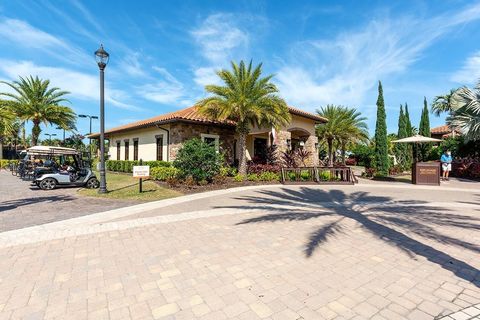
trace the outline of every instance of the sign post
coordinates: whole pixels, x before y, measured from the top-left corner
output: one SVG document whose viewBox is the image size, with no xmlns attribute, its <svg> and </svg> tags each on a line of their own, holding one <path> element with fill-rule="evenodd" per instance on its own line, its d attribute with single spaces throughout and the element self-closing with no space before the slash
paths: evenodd
<svg viewBox="0 0 480 320">
<path fill-rule="evenodd" d="M 143 190 L 143 180 L 141 177 L 139 180 L 139 193 L 142 193 L 143 192 L 142 188 Z M 139 164 L 141 166 L 143 165 L 143 161 L 144 160 L 140 159 Z"/>
<path fill-rule="evenodd" d="M 143 179 L 145 178 L 149 178 L 150 174 L 150 167 L 148 166 L 143 166 L 143 161 L 141 158 L 139 162 L 140 165 L 138 166 L 133 166 L 133 177 L 135 178 L 139 178 L 139 192 L 142 193 L 143 191 Z"/>
</svg>

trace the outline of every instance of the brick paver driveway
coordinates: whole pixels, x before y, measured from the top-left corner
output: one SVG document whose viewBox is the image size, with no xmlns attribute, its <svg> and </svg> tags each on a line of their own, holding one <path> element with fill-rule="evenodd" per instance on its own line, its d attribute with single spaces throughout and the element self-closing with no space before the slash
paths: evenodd
<svg viewBox="0 0 480 320">
<path fill-rule="evenodd" d="M 42 226 L 0 233 L 0 319 L 34 318 L 45 319 L 387 319 L 432 319 L 466 308 L 462 319 L 474 318 L 480 299 L 480 192 L 448 186 L 423 188 L 407 185 L 360 184 L 356 186 L 329 187 L 321 186 L 248 188 L 194 195 L 95 214 Z"/>
<path fill-rule="evenodd" d="M 81 197 L 77 195 L 78 188 L 59 188 L 54 190 L 44 191 L 17 177 L 11 175 L 9 171 L 0 170 L 0 232 L 10 230 L 22 228 L 71 218 L 131 205 L 139 202 L 125 201 L 115 201 L 111 200 Z"/>
</svg>

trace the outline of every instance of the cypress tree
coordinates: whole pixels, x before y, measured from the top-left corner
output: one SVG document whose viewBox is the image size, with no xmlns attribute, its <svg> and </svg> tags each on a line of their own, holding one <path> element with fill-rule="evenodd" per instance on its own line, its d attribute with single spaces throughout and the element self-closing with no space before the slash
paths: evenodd
<svg viewBox="0 0 480 320">
<path fill-rule="evenodd" d="M 381 82 L 379 81 L 378 89 L 377 110 L 377 114 L 375 134 L 375 166 L 378 175 L 384 176 L 388 175 L 389 164 L 387 135 L 386 116 L 385 106 L 384 103 L 383 90 Z"/>
<path fill-rule="evenodd" d="M 414 133 L 409 114 L 408 105 L 409 104 L 405 103 L 405 113 L 404 113 L 406 128 L 407 137 L 413 136 Z M 406 159 L 405 164 L 407 169 L 411 164 L 413 160 L 413 155 L 412 153 L 414 148 L 411 144 L 407 144 L 406 147 Z"/>
<path fill-rule="evenodd" d="M 401 143 L 396 143 L 394 149 L 396 158 L 399 165 L 403 170 L 407 167 L 409 158 L 407 154 L 408 150 L 407 148 L 407 144 Z M 398 131 L 397 135 L 398 139 L 406 138 L 407 136 L 406 125 L 406 120 L 402 105 L 400 105 L 400 112 L 398 122 Z"/>
<path fill-rule="evenodd" d="M 406 130 L 407 136 L 409 137 L 413 135 L 413 130 L 409 114 L 408 105 L 409 104 L 405 103 L 405 112 Z"/>
<path fill-rule="evenodd" d="M 429 112 L 426 97 L 424 97 L 424 106 L 422 110 L 421 119 L 419 126 L 419 134 L 426 137 L 430 137 L 431 135 L 430 131 Z M 422 159 L 420 160 L 425 161 L 426 161 L 428 156 L 428 153 L 431 147 L 431 143 L 425 143 L 420 145 L 420 154 Z"/>
<path fill-rule="evenodd" d="M 431 135 L 430 131 L 429 112 L 426 97 L 424 97 L 424 107 L 422 111 L 420 124 L 419 127 L 419 134 L 426 137 L 430 137 Z"/>
</svg>

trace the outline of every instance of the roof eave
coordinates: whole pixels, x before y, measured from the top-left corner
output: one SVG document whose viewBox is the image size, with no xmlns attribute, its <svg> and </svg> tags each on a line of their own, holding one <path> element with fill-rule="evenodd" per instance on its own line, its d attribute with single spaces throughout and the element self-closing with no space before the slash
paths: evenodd
<svg viewBox="0 0 480 320">
<path fill-rule="evenodd" d="M 233 127 L 236 125 L 225 123 L 220 123 L 205 121 L 193 120 L 178 118 L 174 118 L 170 119 L 162 120 L 140 125 L 133 127 L 116 130 L 108 132 L 105 132 L 105 136 L 111 135 L 119 133 L 125 132 L 157 126 L 171 123 L 175 122 L 179 122 L 197 124 L 205 124 L 223 127 Z M 94 134 L 85 136 L 88 138 L 95 139 L 100 137 L 100 133 L 96 133 Z"/>
</svg>

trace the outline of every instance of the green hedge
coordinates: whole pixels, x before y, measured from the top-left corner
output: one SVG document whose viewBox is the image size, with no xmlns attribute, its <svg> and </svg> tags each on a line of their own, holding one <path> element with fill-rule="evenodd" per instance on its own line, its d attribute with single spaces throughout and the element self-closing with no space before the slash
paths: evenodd
<svg viewBox="0 0 480 320">
<path fill-rule="evenodd" d="M 8 168 L 8 165 L 12 163 L 18 164 L 19 161 L 17 160 L 11 160 L 1 159 L 0 162 L 0 169 L 4 169 Z"/>
<path fill-rule="evenodd" d="M 168 179 L 177 177 L 178 173 L 179 173 L 178 169 L 177 169 L 173 167 L 155 167 L 150 170 L 150 177 L 154 180 L 165 181 Z"/>
<path fill-rule="evenodd" d="M 106 169 L 109 171 L 121 172 L 132 173 L 133 169 L 133 166 L 139 166 L 139 161 L 112 160 L 107 160 L 106 163 Z M 171 167 L 171 163 L 170 162 L 162 161 L 143 161 L 142 165 L 146 165 L 150 166 L 150 169 L 160 167 Z"/>
</svg>

